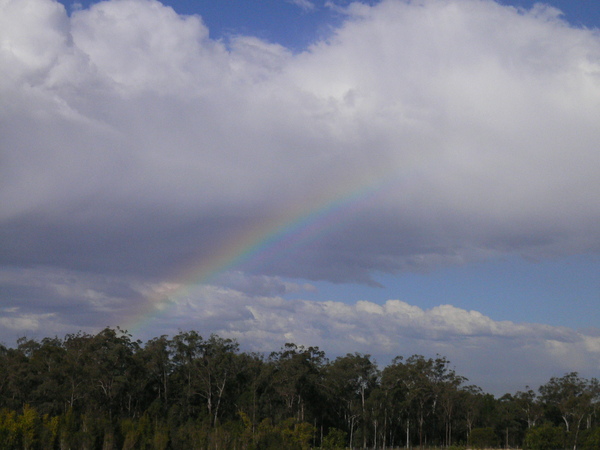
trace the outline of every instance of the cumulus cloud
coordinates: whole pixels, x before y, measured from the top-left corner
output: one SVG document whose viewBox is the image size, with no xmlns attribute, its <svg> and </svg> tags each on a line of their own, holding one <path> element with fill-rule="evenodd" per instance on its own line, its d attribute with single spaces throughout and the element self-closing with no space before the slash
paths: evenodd
<svg viewBox="0 0 600 450">
<path fill-rule="evenodd" d="M 545 383 L 550 376 L 559 376 L 576 368 L 584 376 L 593 376 L 600 366 L 600 339 L 597 329 L 582 331 L 549 325 L 495 320 L 476 311 L 445 305 L 425 309 L 401 300 L 389 300 L 382 304 L 363 300 L 351 304 L 343 300 L 315 301 L 303 299 L 303 292 L 315 289 L 310 285 L 299 285 L 262 276 L 245 281 L 241 273 L 229 273 L 220 284 L 185 285 L 165 282 L 157 283 L 116 276 L 98 275 L 40 267 L 25 269 L 3 269 L 0 273 L 0 282 L 3 287 L 3 305 L 0 311 L 0 343 L 12 346 L 18 337 L 41 338 L 80 330 L 93 333 L 108 325 L 118 325 L 144 340 L 163 334 L 173 336 L 183 330 L 196 330 L 207 336 L 213 333 L 237 339 L 246 351 L 272 352 L 287 342 L 308 346 L 319 346 L 331 358 L 353 352 L 369 353 L 383 367 L 395 357 L 417 354 L 433 357 L 437 354 L 447 357 L 459 373 L 488 392 L 500 395 Z M 278 291 L 287 294 L 285 299 Z"/>
<path fill-rule="evenodd" d="M 3 324 L 56 322 L 89 326 L 120 317 L 136 317 L 149 308 L 175 309 L 171 318 L 185 322 L 184 305 L 199 318 L 197 299 L 172 305 L 167 294 L 181 283 L 178 275 L 193 267 L 206 267 L 205 275 L 226 267 L 227 274 L 212 280 L 211 308 L 203 308 L 208 317 L 222 318 L 222 329 L 260 343 L 270 337 L 303 340 L 319 337 L 336 351 L 349 339 L 366 352 L 371 344 L 392 353 L 399 339 L 460 353 L 459 358 L 489 342 L 488 351 L 504 351 L 498 342 L 524 340 L 518 348 L 523 362 L 539 351 L 554 365 L 559 355 L 596 355 L 597 339 L 568 330 L 496 322 L 478 313 L 442 306 L 426 311 L 400 302 L 343 304 L 282 301 L 279 295 L 308 288 L 301 283 L 317 280 L 373 283 L 372 274 L 430 269 L 442 265 L 513 254 L 539 258 L 600 251 L 599 154 L 600 38 L 597 31 L 570 27 L 555 9 L 539 6 L 527 11 L 484 0 L 385 1 L 372 5 L 354 3 L 343 9 L 345 19 L 330 37 L 298 53 L 251 36 L 235 36 L 225 42 L 212 40 L 201 16 L 183 16 L 154 0 L 112 0 L 73 10 L 70 16 L 53 0 L 0 0 L 0 261 L 5 285 L 22 303 L 5 305 Z M 260 297 L 252 307 L 229 308 Z M 253 252 L 259 245 L 271 246 L 269 252 Z"/>
<path fill-rule="evenodd" d="M 251 296 L 270 296 L 277 295 L 282 296 L 286 294 L 296 293 L 304 291 L 314 291 L 316 288 L 309 283 L 300 284 L 283 280 L 278 277 L 272 277 L 264 275 L 247 275 L 239 271 L 226 272 L 218 276 L 217 280 L 220 285 L 237 290 Z"/>
<path fill-rule="evenodd" d="M 133 262 L 156 254 L 155 272 L 168 271 L 174 261 L 206 258 L 205 250 L 262 223 L 278 218 L 319 207 L 327 196 L 334 198 L 363 185 L 386 181 L 355 218 L 338 232 L 326 234 L 287 263 L 264 268 L 271 274 L 340 281 L 367 280 L 371 272 L 406 270 L 512 252 L 538 257 L 598 249 L 598 187 L 598 132 L 594 118 L 598 115 L 600 44 L 595 31 L 568 27 L 552 9 L 515 10 L 489 1 L 383 2 L 374 6 L 351 4 L 346 21 L 328 41 L 320 42 L 298 55 L 253 37 L 237 36 L 228 44 L 212 41 L 199 16 L 181 16 L 156 1 L 130 0 L 102 2 L 68 16 L 59 4 L 46 0 L 8 1 L 3 2 L 1 65 L 7 75 L 2 82 L 2 228 L 11 242 L 5 260 L 46 263 L 35 243 L 51 229 L 64 251 L 51 263 L 79 268 L 84 262 L 77 248 L 97 254 L 112 249 L 109 240 L 131 242 L 131 250 L 110 262 L 122 270 L 152 271 L 148 264 Z M 104 270 L 107 257 L 97 256 L 85 262 Z"/>
<path fill-rule="evenodd" d="M 173 333 L 187 327 L 238 339 L 248 351 L 272 352 L 286 342 L 319 346 L 331 357 L 357 351 L 371 354 L 383 367 L 395 357 L 421 354 L 433 357 L 438 354 L 448 357 L 460 373 L 490 392 L 501 394 L 545 383 L 550 375 L 561 375 L 575 367 L 587 376 L 593 376 L 600 366 L 600 339 L 593 334 L 570 329 L 539 324 L 496 321 L 477 312 L 444 305 L 425 310 L 400 300 L 389 300 L 382 305 L 366 301 L 349 304 L 338 301 L 285 300 L 278 296 L 250 297 L 240 292 L 203 284 L 189 289 L 166 310 L 155 314 L 151 323 L 171 327 Z"/>
</svg>

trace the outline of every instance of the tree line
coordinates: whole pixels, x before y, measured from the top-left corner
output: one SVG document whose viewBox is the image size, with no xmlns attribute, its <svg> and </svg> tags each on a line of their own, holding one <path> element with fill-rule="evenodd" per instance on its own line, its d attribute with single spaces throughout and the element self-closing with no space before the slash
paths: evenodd
<svg viewBox="0 0 600 450">
<path fill-rule="evenodd" d="M 106 328 L 97 334 L 75 333 L 61 338 L 19 339 L 15 348 L 0 347 L 0 449 L 265 449 L 437 447 L 458 449 L 467 445 L 472 448 L 600 449 L 600 427 L 598 421 L 600 386 L 595 378 L 588 380 L 573 372 L 548 381 L 536 392 L 531 389 L 495 398 L 456 373 L 445 357 L 427 358 L 423 356 L 397 357 L 387 366 L 380 369 L 369 354 L 352 353 L 331 360 L 317 347 L 304 347 L 289 342 L 269 355 L 242 352 L 237 341 L 212 335 L 204 339 L 197 331 L 181 332 L 173 337 L 160 336 L 143 343 L 121 329 Z"/>
</svg>

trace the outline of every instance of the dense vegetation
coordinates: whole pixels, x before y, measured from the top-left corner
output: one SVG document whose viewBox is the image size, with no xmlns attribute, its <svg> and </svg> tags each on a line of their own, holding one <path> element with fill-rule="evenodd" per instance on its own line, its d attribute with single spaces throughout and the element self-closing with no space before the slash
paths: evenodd
<svg viewBox="0 0 600 450">
<path fill-rule="evenodd" d="M 536 392 L 530 390 L 497 398 L 470 384 L 452 369 L 446 358 L 429 359 L 417 354 L 406 359 L 398 357 L 388 366 L 380 370 L 369 355 L 351 354 L 329 361 L 319 348 L 288 344 L 268 356 L 241 352 L 237 342 L 213 335 L 204 340 L 196 331 L 182 332 L 172 338 L 161 336 L 142 344 L 120 329 L 106 328 L 95 336 L 81 333 L 38 341 L 21 338 L 14 349 L 0 346 L 0 447 L 26 449 L 157 449 L 216 448 L 263 449 L 371 447 L 375 448 L 419 446 L 523 447 L 533 449 L 577 448 L 600 449 L 600 428 L 597 415 L 600 397 L 599 381 L 582 379 L 575 373 L 552 379 Z"/>
</svg>

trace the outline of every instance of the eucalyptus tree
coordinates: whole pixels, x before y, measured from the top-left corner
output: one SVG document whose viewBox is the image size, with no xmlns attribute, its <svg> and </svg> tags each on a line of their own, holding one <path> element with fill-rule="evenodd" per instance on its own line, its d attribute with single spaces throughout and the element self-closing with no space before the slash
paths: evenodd
<svg viewBox="0 0 600 450">
<path fill-rule="evenodd" d="M 423 448 L 425 437 L 425 423 L 430 414 L 434 413 L 436 407 L 437 393 L 433 385 L 432 380 L 434 362 L 431 358 L 427 359 L 421 355 L 413 355 L 407 359 L 405 365 L 407 369 L 405 383 L 408 389 L 409 400 L 418 425 L 418 431 L 419 447 Z"/>
<path fill-rule="evenodd" d="M 524 418 L 524 414 L 521 408 L 521 405 L 517 396 L 508 393 L 496 400 L 498 406 L 499 418 L 495 426 L 496 429 L 501 436 L 501 440 L 504 444 L 505 448 L 519 447 L 522 443 L 527 429 L 527 422 Z"/>
<path fill-rule="evenodd" d="M 131 336 L 125 330 L 106 328 L 87 340 L 83 359 L 85 374 L 91 389 L 91 396 L 98 410 L 107 412 L 109 420 L 113 419 L 116 414 L 126 413 L 130 415 L 135 408 L 137 400 L 132 391 L 132 385 L 139 375 L 135 362 L 134 355 L 139 349 L 139 342 L 131 340 Z"/>
<path fill-rule="evenodd" d="M 4 404 L 4 399 L 8 397 L 8 368 L 8 358 L 7 356 L 9 351 L 4 345 L 0 344 L 0 373 L 6 374 L 0 378 L 0 408 L 8 406 Z"/>
<path fill-rule="evenodd" d="M 200 406 L 197 397 L 197 367 L 199 359 L 202 358 L 204 351 L 202 335 L 195 331 L 189 331 L 185 332 L 180 332 L 174 336 L 171 343 L 172 349 L 173 374 L 172 378 L 177 395 L 176 402 L 172 407 L 173 411 L 172 417 L 177 415 L 180 420 L 196 417 L 199 412 Z"/>
<path fill-rule="evenodd" d="M 382 370 L 380 383 L 381 389 L 385 392 L 385 396 L 387 400 L 386 410 L 390 426 L 390 445 L 397 445 L 400 435 L 405 435 L 405 446 L 410 447 L 410 427 L 411 423 L 408 386 L 406 382 L 406 367 L 403 362 L 403 357 L 398 356 L 387 366 Z"/>
<path fill-rule="evenodd" d="M 443 441 L 446 446 L 451 446 L 453 442 L 454 425 L 455 421 L 456 411 L 460 404 L 460 390 L 462 386 L 467 381 L 467 378 L 456 374 L 454 370 L 448 368 L 449 362 L 444 358 L 436 358 L 436 389 L 439 394 L 439 402 L 443 413 L 444 427 L 444 437 Z"/>
<path fill-rule="evenodd" d="M 9 393 L 8 406 L 13 409 L 18 409 L 22 407 L 26 404 L 34 402 L 35 391 L 40 381 L 40 374 L 32 368 L 31 359 L 33 355 L 40 347 L 40 343 L 34 340 L 23 337 L 17 340 L 17 348 L 8 350 L 6 357 L 6 370 L 7 386 Z"/>
<path fill-rule="evenodd" d="M 208 414 L 212 425 L 216 427 L 222 407 L 223 401 L 226 397 L 227 389 L 236 377 L 241 368 L 239 362 L 241 361 L 238 357 L 239 345 L 235 340 L 223 338 L 213 334 L 209 339 L 205 341 L 202 347 L 203 351 L 202 357 L 198 361 L 198 392 L 205 400 Z"/>
<path fill-rule="evenodd" d="M 265 363 L 263 354 L 253 353 L 246 353 L 244 352 L 237 355 L 237 373 L 233 385 L 232 397 L 228 400 L 230 409 L 235 407 L 235 412 L 243 421 L 250 439 L 254 439 L 257 425 L 261 419 L 271 416 L 269 389 L 271 372 Z"/>
<path fill-rule="evenodd" d="M 517 391 L 513 397 L 513 400 L 523 420 L 526 424 L 528 429 L 534 427 L 543 415 L 543 407 L 539 398 L 535 392 L 527 386 L 527 391 Z"/>
<path fill-rule="evenodd" d="M 317 347 L 310 347 L 298 346 L 292 343 L 286 343 L 280 351 L 271 353 L 268 359 L 272 371 L 271 376 L 271 386 L 275 393 L 283 400 L 288 416 L 296 416 L 299 421 L 305 421 L 307 408 L 312 409 L 313 416 L 320 415 L 318 410 L 321 401 L 323 381 L 322 376 L 322 369 L 326 362 L 325 353 Z"/>
<path fill-rule="evenodd" d="M 329 396 L 332 400 L 331 404 L 335 409 L 334 414 L 337 418 L 342 420 L 349 431 L 350 447 L 354 446 L 355 427 L 360 423 L 363 441 L 363 447 L 366 447 L 367 434 L 366 402 L 371 392 L 378 386 L 380 374 L 375 362 L 372 361 L 370 355 L 366 354 L 355 353 L 339 357 L 325 367 L 326 385 Z"/>
<path fill-rule="evenodd" d="M 180 405 L 185 413 L 183 417 L 195 417 L 204 411 L 211 426 L 215 427 L 222 412 L 224 400 L 229 390 L 233 390 L 232 382 L 237 376 L 240 370 L 239 345 L 235 340 L 223 338 L 213 334 L 206 340 L 195 331 L 181 332 L 171 340 L 173 371 L 173 378 L 180 392 Z M 232 406 L 234 400 L 230 398 Z"/>
<path fill-rule="evenodd" d="M 31 403 L 36 405 L 38 411 L 42 414 L 48 414 L 55 415 L 63 413 L 68 402 L 69 398 L 68 392 L 65 388 L 68 376 L 65 370 L 66 351 L 60 338 L 44 338 L 36 347 L 29 358 L 29 371 L 30 376 L 35 377 L 34 381 L 35 385 L 31 387 Z"/>
<path fill-rule="evenodd" d="M 390 421 L 390 426 L 397 429 L 403 422 L 406 446 L 411 446 L 411 434 L 415 432 L 420 446 L 424 446 L 426 439 L 442 441 L 448 445 L 452 441 L 453 425 L 457 405 L 460 400 L 459 389 L 466 379 L 456 374 L 447 359 L 439 356 L 435 359 L 425 357 L 421 355 L 414 355 L 405 360 L 400 356 L 395 358 L 390 365 L 383 369 L 381 377 L 381 389 L 387 393 Z M 440 416 L 444 424 L 443 433 L 438 426 Z"/>
<path fill-rule="evenodd" d="M 137 352 L 136 357 L 138 364 L 142 367 L 144 372 L 139 382 L 143 384 L 141 387 L 141 394 L 148 397 L 149 407 L 154 414 L 167 412 L 170 404 L 171 386 L 171 378 L 174 366 L 171 357 L 172 350 L 171 348 L 172 344 L 165 334 L 161 336 L 151 339 Z"/>
<path fill-rule="evenodd" d="M 593 401 L 595 393 L 593 388 L 598 382 L 592 382 L 580 377 L 577 372 L 571 372 L 559 378 L 555 377 L 551 378 L 549 382 L 541 386 L 539 390 L 543 402 L 550 408 L 554 408 L 558 411 L 568 433 L 572 433 L 573 449 L 577 448 L 580 429 L 585 418 L 592 412 Z"/>
<path fill-rule="evenodd" d="M 366 407 L 365 422 L 369 425 L 369 429 L 371 438 L 369 443 L 371 448 L 387 448 L 390 438 L 391 422 L 392 418 L 388 408 L 389 403 L 388 392 L 377 385 L 370 393 L 366 401 Z M 366 443 L 363 439 L 363 448 Z"/>
<path fill-rule="evenodd" d="M 470 436 L 470 434 L 476 425 L 482 413 L 485 395 L 481 388 L 475 385 L 467 385 L 460 390 L 461 403 L 466 425 L 467 441 Z"/>
<path fill-rule="evenodd" d="M 67 410 L 81 409 L 91 401 L 89 389 L 90 385 L 87 371 L 88 345 L 93 336 L 81 332 L 66 335 L 63 341 L 63 345 L 65 349 L 64 369 L 66 376 L 65 387 Z"/>
<path fill-rule="evenodd" d="M 587 416 L 587 429 L 592 429 L 593 421 L 597 422 L 598 413 L 600 409 L 600 381 L 596 378 L 592 378 L 589 382 L 588 387 L 588 391 L 591 398 L 591 406 L 589 414 Z"/>
</svg>

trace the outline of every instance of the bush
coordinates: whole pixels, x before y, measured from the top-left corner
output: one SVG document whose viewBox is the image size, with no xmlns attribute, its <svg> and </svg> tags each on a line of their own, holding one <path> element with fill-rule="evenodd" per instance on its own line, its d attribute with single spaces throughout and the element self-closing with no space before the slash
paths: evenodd
<svg viewBox="0 0 600 450">
<path fill-rule="evenodd" d="M 469 447 L 476 449 L 482 449 L 492 447 L 496 447 L 498 444 L 498 438 L 493 428 L 490 427 L 486 428 L 474 428 L 471 432 L 469 438 Z"/>
<path fill-rule="evenodd" d="M 346 448 L 346 439 L 347 433 L 343 431 L 336 428 L 330 428 L 328 433 L 323 439 L 322 448 L 327 449 L 342 449 Z"/>
<path fill-rule="evenodd" d="M 283 421 L 273 426 L 270 419 L 264 419 L 259 425 L 254 448 L 257 450 L 285 449 L 296 450 L 305 450 L 311 448 L 310 442 L 315 432 L 314 426 L 305 422 L 300 422 L 292 418 Z"/>
<path fill-rule="evenodd" d="M 524 449 L 529 450 L 552 450 L 565 448 L 565 433 L 563 428 L 554 426 L 549 423 L 547 423 L 540 426 L 534 427 L 529 429 L 526 434 L 524 444 Z"/>
<path fill-rule="evenodd" d="M 449 447 L 448 450 L 466 450 L 466 446 L 457 445 L 453 445 Z"/>
<path fill-rule="evenodd" d="M 596 450 L 600 448 L 600 426 L 586 432 L 583 438 L 583 443 L 582 450 Z"/>
</svg>

